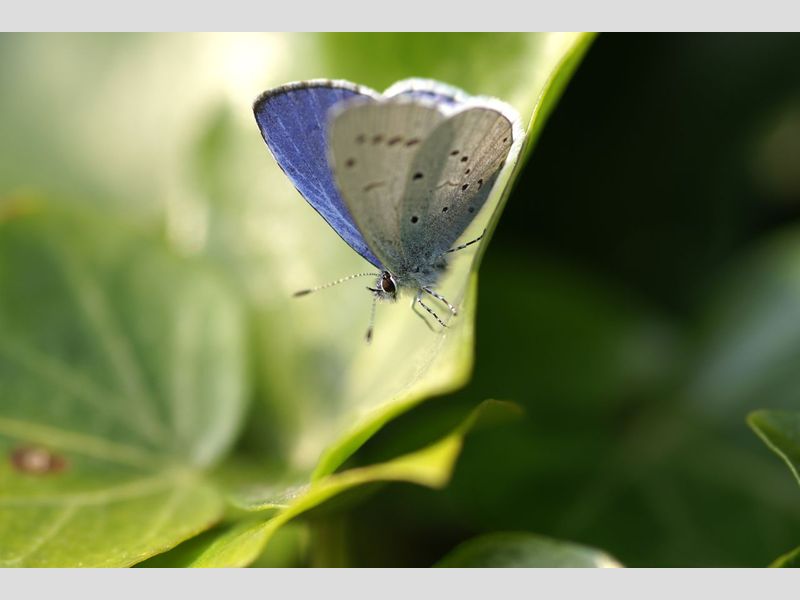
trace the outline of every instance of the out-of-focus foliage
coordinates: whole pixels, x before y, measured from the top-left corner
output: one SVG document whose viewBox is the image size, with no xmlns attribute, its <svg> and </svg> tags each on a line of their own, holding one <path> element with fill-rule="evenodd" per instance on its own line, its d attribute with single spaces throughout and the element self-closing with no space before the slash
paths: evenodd
<svg viewBox="0 0 800 600">
<path fill-rule="evenodd" d="M 1 561 L 18 565 L 128 565 L 164 551 L 218 522 L 222 525 L 164 557 L 200 552 L 192 564 L 284 564 L 282 557 L 257 556 L 279 525 L 345 489 L 375 481 L 399 479 L 436 486 L 447 480 L 460 440 L 447 431 L 401 458 L 330 476 L 379 427 L 434 393 L 450 391 L 465 383 L 472 365 L 477 256 L 466 254 L 456 261 L 443 291 L 460 305 L 460 315 L 445 332 L 431 332 L 407 310 L 379 311 L 375 344 L 362 343 L 371 298 L 358 285 L 297 302 L 289 298 L 296 289 L 362 270 L 360 259 L 305 205 L 269 156 L 253 122 L 250 105 L 259 91 L 286 81 L 316 77 L 347 78 L 379 89 L 404 77 L 431 77 L 514 104 L 532 135 L 537 135 L 592 38 L 582 34 L 265 35 L 2 35 L 0 121 L 5 143 L 0 148 L 1 247 L 0 274 L 0 441 L 6 456 L 0 502 Z M 253 517 L 230 501 L 242 486 L 259 483 L 278 491 L 283 502 Z M 495 225 L 506 197 L 502 184 L 467 235 Z M 314 484 L 302 494 L 291 483 L 307 484 L 314 468 Z M 220 530 L 244 535 L 222 534 L 225 557 L 218 554 Z M 419 448 L 444 448 L 432 459 Z M 510 163 L 502 180 L 509 183 L 515 171 Z M 322 557 L 329 543 L 311 551 Z"/>
</svg>

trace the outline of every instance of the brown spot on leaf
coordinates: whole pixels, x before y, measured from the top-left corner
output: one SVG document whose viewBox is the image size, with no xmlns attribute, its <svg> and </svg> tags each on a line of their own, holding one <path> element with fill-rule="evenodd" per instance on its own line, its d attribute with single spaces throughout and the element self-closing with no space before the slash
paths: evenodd
<svg viewBox="0 0 800 600">
<path fill-rule="evenodd" d="M 64 457 L 49 450 L 41 446 L 20 446 L 12 451 L 9 458 L 13 468 L 19 472 L 23 473 L 39 475 L 52 474 L 62 472 L 67 466 L 67 462 Z"/>
</svg>

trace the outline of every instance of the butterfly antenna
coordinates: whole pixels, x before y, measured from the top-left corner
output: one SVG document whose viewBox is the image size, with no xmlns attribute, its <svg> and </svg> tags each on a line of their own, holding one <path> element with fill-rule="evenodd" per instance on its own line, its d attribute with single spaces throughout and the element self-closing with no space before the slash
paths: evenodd
<svg viewBox="0 0 800 600">
<path fill-rule="evenodd" d="M 307 295 L 311 293 L 334 286 L 352 279 L 367 276 L 378 277 L 381 273 L 366 272 L 368 273 L 360 273 L 344 277 L 332 282 L 312 288 L 300 290 L 294 293 L 293 296 L 296 297 Z"/>
<path fill-rule="evenodd" d="M 371 343 L 374 327 L 374 323 L 376 310 L 376 306 L 378 298 L 377 296 L 374 296 L 371 308 L 369 324 L 366 333 L 365 337 L 367 344 Z"/>
</svg>

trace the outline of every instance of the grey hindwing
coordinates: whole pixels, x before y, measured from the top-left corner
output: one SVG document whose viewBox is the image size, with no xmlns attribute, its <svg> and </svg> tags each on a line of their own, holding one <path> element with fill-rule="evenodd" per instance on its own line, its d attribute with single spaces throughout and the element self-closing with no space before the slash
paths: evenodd
<svg viewBox="0 0 800 600">
<path fill-rule="evenodd" d="M 329 130 L 330 160 L 342 198 L 370 249 L 391 272 L 403 272 L 410 263 L 401 234 L 401 222 L 405 211 L 406 181 L 414 158 L 430 135 L 445 118 L 435 105 L 411 101 L 407 97 L 388 100 L 344 103 L 332 117 Z"/>
<path fill-rule="evenodd" d="M 415 155 L 406 179 L 400 214 L 400 234 L 403 253 L 417 266 L 430 265 L 453 246 L 484 205 L 513 143 L 512 124 L 503 114 L 491 108 L 475 107 L 457 113 L 438 125 Z"/>
</svg>

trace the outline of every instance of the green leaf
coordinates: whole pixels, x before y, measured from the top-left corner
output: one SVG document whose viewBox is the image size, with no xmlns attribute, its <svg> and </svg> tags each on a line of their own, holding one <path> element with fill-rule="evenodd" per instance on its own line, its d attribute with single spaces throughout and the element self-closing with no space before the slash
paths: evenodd
<svg viewBox="0 0 800 600">
<path fill-rule="evenodd" d="M 7 566 L 127 566 L 171 547 L 217 522 L 224 508 L 220 494 L 204 479 L 203 472 L 228 450 L 238 431 L 245 404 L 243 323 L 238 303 L 208 268 L 170 253 L 160 243 L 115 224 L 111 218 L 86 218 L 20 200 L 0 203 L 0 452 L 5 457 L 0 467 L 0 563 Z"/>
<path fill-rule="evenodd" d="M 573 568 L 585 567 L 594 568 L 614 568 L 623 566 L 614 559 L 602 551 L 576 544 L 527 533 L 495 533 L 481 536 L 468 541 L 460 545 L 439 562 L 436 566 L 452 568 L 500 567 L 521 568 L 554 568 L 558 567 Z"/>
<path fill-rule="evenodd" d="M 772 563 L 769 567 L 776 568 L 800 568 L 800 547 L 799 547 L 781 556 Z"/>
<path fill-rule="evenodd" d="M 800 484 L 800 413 L 784 411 L 758 410 L 748 416 L 748 424 L 770 449 L 783 459 Z"/>
<path fill-rule="evenodd" d="M 245 566 L 256 560 L 278 530 L 289 521 L 348 491 L 370 484 L 385 482 L 406 482 L 433 488 L 442 488 L 448 483 L 467 433 L 479 422 L 517 409 L 512 404 L 496 401 L 485 401 L 474 410 L 449 435 L 422 449 L 379 464 L 346 470 L 320 479 L 304 486 L 299 486 L 277 496 L 271 492 L 259 501 L 249 499 L 247 508 L 253 511 L 269 511 L 270 515 L 266 520 L 259 516 L 238 522 L 189 543 L 148 563 L 148 566 L 226 567 Z M 276 508 L 277 514 L 271 515 Z"/>
<path fill-rule="evenodd" d="M 749 414 L 747 420 L 749 425 L 768 447 L 776 453 L 787 465 L 800 485 L 800 413 L 784 411 L 760 410 Z M 772 563 L 770 567 L 793 568 L 800 568 L 800 547 L 781 556 Z"/>
</svg>

